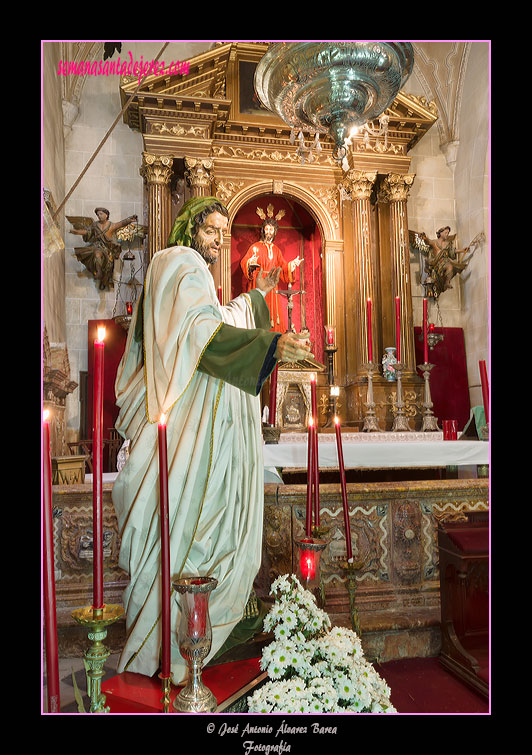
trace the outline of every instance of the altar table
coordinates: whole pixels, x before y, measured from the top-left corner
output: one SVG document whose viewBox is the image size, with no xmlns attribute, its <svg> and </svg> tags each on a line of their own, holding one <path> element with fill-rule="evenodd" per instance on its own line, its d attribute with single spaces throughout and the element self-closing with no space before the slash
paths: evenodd
<svg viewBox="0 0 532 755">
<path fill-rule="evenodd" d="M 441 433 L 435 433 L 433 438 L 425 440 L 426 434 L 418 433 L 342 433 L 342 444 L 345 468 L 357 469 L 404 468 L 437 467 L 489 464 L 489 442 L 470 440 L 444 441 Z M 306 468 L 308 458 L 306 434 L 300 433 L 292 436 L 284 435 L 278 444 L 265 444 L 263 448 L 264 454 L 264 464 L 266 469 L 284 468 Z M 319 468 L 338 468 L 337 446 L 335 434 L 322 433 L 318 437 Z"/>
</svg>

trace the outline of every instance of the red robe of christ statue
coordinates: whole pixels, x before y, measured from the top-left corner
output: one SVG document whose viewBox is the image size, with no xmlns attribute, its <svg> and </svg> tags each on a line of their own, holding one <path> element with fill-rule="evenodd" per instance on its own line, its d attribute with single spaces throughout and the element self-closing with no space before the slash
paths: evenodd
<svg viewBox="0 0 532 755">
<path fill-rule="evenodd" d="M 259 272 L 259 267 L 249 273 L 248 268 L 248 263 L 255 255 L 257 264 L 262 268 L 262 272 L 268 272 L 275 267 L 281 267 L 280 280 L 289 283 L 293 283 L 295 279 L 294 272 L 284 258 L 280 249 L 273 243 L 258 241 L 251 245 L 241 261 L 241 265 L 246 281 L 246 291 L 256 288 L 256 279 Z M 280 298 L 274 289 L 266 295 L 266 302 L 269 308 L 273 331 L 284 333 L 286 329 L 283 313 L 280 304 Z"/>
</svg>

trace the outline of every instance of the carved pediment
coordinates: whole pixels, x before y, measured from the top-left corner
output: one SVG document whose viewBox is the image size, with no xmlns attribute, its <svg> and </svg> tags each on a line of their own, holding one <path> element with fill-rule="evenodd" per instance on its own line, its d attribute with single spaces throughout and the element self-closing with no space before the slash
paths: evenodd
<svg viewBox="0 0 532 755">
<path fill-rule="evenodd" d="M 235 149 L 251 143 L 269 150 L 276 148 L 295 153 L 296 147 L 289 141 L 291 128 L 263 106 L 254 93 L 253 79 L 256 66 L 268 49 L 268 43 L 224 42 L 186 61 L 185 73 L 179 74 L 149 75 L 125 112 L 124 120 L 131 128 L 142 131 L 146 138 L 146 148 L 156 152 L 183 152 L 180 146 L 199 140 L 204 142 L 203 151 L 213 154 L 213 149 Z M 354 151 L 361 154 L 386 152 L 390 156 L 404 157 L 439 117 L 434 102 L 428 103 L 424 97 L 400 92 L 385 113 L 389 118 L 386 143 L 378 138 L 370 141 L 361 134 L 352 139 Z M 138 77 L 122 77 L 120 88 L 122 104 L 137 90 Z M 326 135 L 321 140 L 324 151 L 319 162 L 326 164 L 334 145 Z"/>
</svg>

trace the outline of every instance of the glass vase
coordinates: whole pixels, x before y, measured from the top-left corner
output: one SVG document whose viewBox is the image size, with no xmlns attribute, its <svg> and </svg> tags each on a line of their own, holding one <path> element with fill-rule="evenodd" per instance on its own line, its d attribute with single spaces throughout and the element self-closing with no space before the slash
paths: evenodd
<svg viewBox="0 0 532 755">
<path fill-rule="evenodd" d="M 320 577 L 320 572 L 319 563 L 321 554 L 327 544 L 325 541 L 312 538 L 304 538 L 300 540 L 295 540 L 295 544 L 297 548 L 298 568 L 298 577 L 303 587 L 315 596 L 318 604 L 321 608 L 325 603 L 325 599 L 323 587 Z"/>
<path fill-rule="evenodd" d="M 212 643 L 212 630 L 209 613 L 209 599 L 212 591 L 217 585 L 217 579 L 206 577 L 188 577 L 177 580 L 172 583 L 175 590 L 180 597 L 180 617 L 178 631 L 178 641 L 180 653 L 185 660 L 188 668 L 188 678 L 187 683 L 175 699 L 173 705 L 177 711 L 185 713 L 200 713 L 215 712 L 218 700 L 202 681 L 203 664 L 210 651 Z"/>
</svg>

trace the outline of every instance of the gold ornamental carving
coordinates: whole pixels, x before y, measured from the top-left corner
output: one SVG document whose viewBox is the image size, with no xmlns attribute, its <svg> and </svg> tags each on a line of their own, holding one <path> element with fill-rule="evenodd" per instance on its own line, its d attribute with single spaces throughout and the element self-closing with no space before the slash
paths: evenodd
<svg viewBox="0 0 532 755">
<path fill-rule="evenodd" d="M 380 188 L 379 198 L 389 202 L 406 201 L 410 190 L 413 184 L 415 178 L 415 174 L 388 174 L 384 178 Z"/>
<path fill-rule="evenodd" d="M 203 158 L 185 157 L 185 177 L 188 184 L 191 188 L 194 196 L 208 196 L 211 191 L 211 172 L 215 162 L 210 158 Z"/>
<path fill-rule="evenodd" d="M 240 158 L 253 161 L 272 161 L 278 163 L 290 163 L 299 164 L 300 160 L 295 151 L 290 150 L 282 151 L 275 149 L 271 151 L 264 149 L 243 149 L 239 147 L 213 145 L 213 155 L 217 157 Z M 323 165 L 328 164 L 336 167 L 335 161 L 329 156 L 322 155 L 314 157 L 314 164 L 319 164 Z"/>
<path fill-rule="evenodd" d="M 165 123 L 156 122 L 151 124 L 151 133 L 165 134 L 170 134 L 174 136 L 184 136 L 200 138 L 207 138 L 209 129 L 209 126 L 190 126 L 186 128 L 180 124 L 175 124 L 170 127 Z"/>
<path fill-rule="evenodd" d="M 143 161 L 140 169 L 140 173 L 145 179 L 148 184 L 168 185 L 172 174 L 173 158 L 168 155 L 154 155 L 143 151 L 142 155 Z"/>
<path fill-rule="evenodd" d="M 226 203 L 245 186 L 245 181 L 239 181 L 215 180 L 215 184 L 216 188 L 215 195 L 217 197 L 224 203 Z"/>
<path fill-rule="evenodd" d="M 370 199 L 371 193 L 377 176 L 377 172 L 365 172 L 354 169 L 350 169 L 339 184 L 339 188 L 353 200 L 358 199 Z"/>
<path fill-rule="evenodd" d="M 335 228 L 339 229 L 339 219 L 338 192 L 336 186 L 309 186 L 309 191 L 313 192 L 327 210 L 333 221 Z"/>
</svg>

